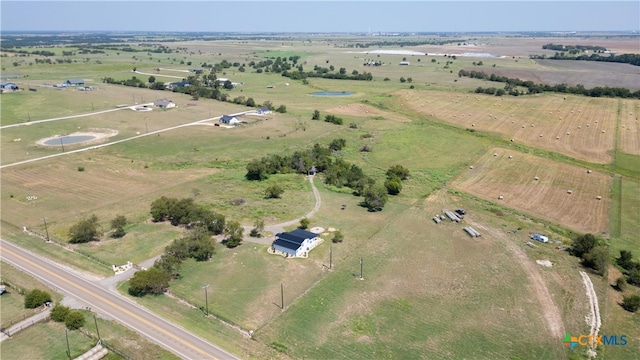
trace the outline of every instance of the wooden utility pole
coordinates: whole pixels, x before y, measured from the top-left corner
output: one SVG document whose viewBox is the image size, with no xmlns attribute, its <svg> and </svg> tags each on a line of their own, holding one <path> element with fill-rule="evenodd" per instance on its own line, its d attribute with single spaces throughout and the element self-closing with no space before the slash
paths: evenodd
<svg viewBox="0 0 640 360">
<path fill-rule="evenodd" d="M 284 310 L 284 300 L 283 289 L 283 285 L 281 282 L 281 309 Z"/>
</svg>

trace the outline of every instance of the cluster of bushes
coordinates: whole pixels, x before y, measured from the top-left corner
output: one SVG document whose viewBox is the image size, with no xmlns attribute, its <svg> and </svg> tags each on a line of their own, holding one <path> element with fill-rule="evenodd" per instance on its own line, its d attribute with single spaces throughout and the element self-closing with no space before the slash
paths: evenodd
<svg viewBox="0 0 640 360">
<path fill-rule="evenodd" d="M 102 79 L 103 83 L 115 84 L 133 87 L 144 88 L 148 88 L 147 83 L 147 82 L 137 78 L 137 77 L 133 75 L 131 79 L 121 80 L 116 80 L 110 77 L 106 77 Z"/>
<path fill-rule="evenodd" d="M 403 167 L 398 165 L 391 167 L 387 173 L 389 187 L 376 185 L 375 180 L 365 175 L 361 168 L 333 155 L 346 146 L 346 139 L 334 139 L 326 148 L 316 143 L 311 149 L 295 151 L 293 154 L 284 156 L 275 154 L 251 161 L 247 165 L 246 179 L 262 181 L 268 179 L 270 175 L 281 173 L 295 173 L 306 174 L 311 167 L 315 168 L 316 172 L 324 174 L 324 182 L 329 185 L 340 187 L 347 187 L 353 190 L 354 196 L 363 196 L 365 200 L 360 204 L 372 211 L 380 211 L 386 203 L 390 187 L 396 190 L 390 190 L 396 194 L 401 190 L 401 184 L 395 184 L 408 177 L 409 171 Z"/>
<path fill-rule="evenodd" d="M 387 174 L 387 179 L 384 184 L 388 194 L 391 195 L 397 195 L 401 192 L 402 188 L 402 181 L 407 179 L 409 175 L 409 170 L 400 165 L 394 165 L 388 169 Z"/>
<path fill-rule="evenodd" d="M 75 330 L 81 328 L 85 323 L 85 318 L 81 311 L 77 310 L 71 310 L 67 307 L 62 305 L 57 305 L 53 307 L 50 317 L 53 321 L 60 322 L 64 322 L 66 327 L 70 330 Z"/>
<path fill-rule="evenodd" d="M 626 250 L 620 250 L 620 256 L 616 260 L 616 264 L 622 268 L 623 273 L 626 277 L 625 282 L 636 286 L 640 287 L 640 261 L 634 261 L 633 256 L 631 252 Z"/>
<path fill-rule="evenodd" d="M 572 87 L 565 84 L 548 85 L 546 84 L 536 84 L 529 80 L 525 81 L 517 78 L 510 78 L 494 74 L 490 75 L 482 71 L 468 71 L 463 69 L 458 72 L 458 77 L 468 77 L 492 81 L 506 83 L 505 88 L 511 95 L 522 95 L 525 93 L 512 91 L 515 87 L 520 86 L 528 89 L 527 94 L 535 94 L 545 92 L 551 92 L 576 94 L 593 97 L 611 97 L 634 98 L 640 98 L 640 90 L 636 91 L 632 93 L 629 89 L 616 87 L 595 87 L 591 89 L 586 89 L 583 85 L 579 85 Z"/>
<path fill-rule="evenodd" d="M 170 221 L 172 225 L 176 226 L 181 225 L 192 227 L 199 225 L 203 225 L 207 230 L 214 234 L 220 234 L 224 231 L 225 225 L 225 219 L 224 215 L 216 213 L 211 210 L 196 204 L 192 198 L 186 198 L 178 199 L 163 196 L 152 202 L 150 210 L 153 222 Z"/>
</svg>

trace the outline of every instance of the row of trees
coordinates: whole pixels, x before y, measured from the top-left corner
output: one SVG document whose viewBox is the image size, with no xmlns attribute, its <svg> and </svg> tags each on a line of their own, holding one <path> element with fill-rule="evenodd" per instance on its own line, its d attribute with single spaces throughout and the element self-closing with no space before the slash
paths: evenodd
<svg viewBox="0 0 640 360">
<path fill-rule="evenodd" d="M 224 215 L 216 213 L 213 211 L 195 203 L 193 198 L 184 198 L 180 199 L 163 196 L 152 202 L 150 210 L 153 222 L 170 221 L 173 226 L 183 225 L 192 228 L 198 225 L 202 225 L 210 232 L 217 235 L 223 233 L 225 226 L 225 219 Z"/>
<path fill-rule="evenodd" d="M 566 51 L 572 54 L 574 54 L 588 50 L 596 52 L 603 52 L 607 50 L 606 48 L 601 46 L 587 45 L 566 45 L 549 43 L 542 46 L 542 49 L 552 50 L 559 51 Z"/>
<path fill-rule="evenodd" d="M 351 75 L 344 73 L 324 72 L 323 69 L 318 69 L 320 70 L 306 72 L 298 70 L 290 71 L 283 71 L 282 76 L 290 78 L 293 80 L 300 80 L 310 78 L 323 78 L 328 79 L 351 80 L 360 80 L 369 81 L 373 80 L 373 75 L 368 72 L 359 73 L 356 69 L 352 71 Z"/>
<path fill-rule="evenodd" d="M 517 95 L 511 91 L 519 86 L 528 88 L 527 94 L 535 94 L 545 92 L 553 92 L 575 94 L 593 97 L 611 97 L 634 98 L 640 98 L 640 90 L 632 92 L 629 89 L 616 87 L 595 87 L 587 90 L 584 86 L 579 84 L 574 87 L 564 84 L 549 85 L 545 84 L 536 84 L 529 80 L 525 81 L 517 78 L 510 78 L 494 74 L 488 74 L 482 71 L 470 71 L 462 69 L 458 74 L 459 77 L 468 77 L 492 81 L 506 83 L 504 90 L 513 95 Z M 520 92 L 518 95 L 525 94 Z"/>
</svg>

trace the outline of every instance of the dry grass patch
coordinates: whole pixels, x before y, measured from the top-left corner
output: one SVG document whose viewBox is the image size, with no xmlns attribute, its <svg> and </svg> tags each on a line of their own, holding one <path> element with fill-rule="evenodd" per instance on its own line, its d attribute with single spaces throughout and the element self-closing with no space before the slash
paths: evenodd
<svg viewBox="0 0 640 360">
<path fill-rule="evenodd" d="M 563 225 L 573 230 L 582 232 L 601 233 L 608 229 L 610 201 L 611 178 L 605 174 L 594 172 L 588 173 L 586 169 L 504 149 L 494 148 L 473 164 L 473 169 L 469 169 L 454 181 L 454 187 L 484 199 L 501 203 L 505 205 Z"/>
<path fill-rule="evenodd" d="M 620 110 L 619 145 L 619 149 L 623 152 L 636 155 L 640 155 L 640 124 L 639 120 L 640 114 L 640 101 L 637 100 L 623 99 Z"/>
<path fill-rule="evenodd" d="M 524 143 L 531 146 L 553 151 L 583 160 L 596 163 L 608 163 L 613 159 L 608 152 L 614 149 L 618 99 L 596 98 L 566 95 L 525 96 L 521 97 L 500 97 L 477 94 L 453 94 L 449 92 L 413 91 L 400 93 L 400 99 L 409 109 L 461 127 L 498 133 L 505 139 Z"/>
</svg>

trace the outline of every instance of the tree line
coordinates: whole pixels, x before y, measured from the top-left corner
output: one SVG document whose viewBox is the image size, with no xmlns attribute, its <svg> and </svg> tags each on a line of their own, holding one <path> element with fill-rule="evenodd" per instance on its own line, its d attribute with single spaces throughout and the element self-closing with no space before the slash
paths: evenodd
<svg viewBox="0 0 640 360">
<path fill-rule="evenodd" d="M 624 63 L 629 64 L 636 66 L 640 66 L 640 54 L 624 54 L 618 55 L 612 54 L 605 56 L 601 55 L 597 53 L 590 54 L 584 54 L 576 56 L 567 56 L 565 52 L 556 52 L 553 56 L 539 55 L 531 55 L 530 58 L 533 59 L 542 59 L 565 60 L 599 61 L 604 62 Z"/>
<path fill-rule="evenodd" d="M 223 242 L 227 247 L 235 247 L 241 244 L 243 237 L 243 229 L 238 221 L 226 221 L 224 215 L 216 213 L 204 206 L 196 204 L 192 198 L 185 198 L 181 199 L 162 196 L 154 201 L 149 208 L 153 222 L 169 221 L 173 226 L 184 226 L 187 230 L 182 237 L 173 240 L 171 244 L 166 247 L 164 252 L 151 268 L 139 271 L 131 278 L 128 292 L 134 296 L 143 296 L 149 294 L 162 294 L 169 286 L 170 280 L 179 278 L 181 265 L 184 260 L 191 258 L 197 261 L 208 261 L 215 253 L 215 240 L 212 235 L 225 234 Z"/>
<path fill-rule="evenodd" d="M 608 50 L 604 47 L 600 46 L 588 45 L 566 45 L 549 43 L 542 46 L 542 49 L 552 50 L 559 51 L 564 51 L 568 52 L 572 54 L 576 54 L 580 52 L 586 51 L 603 52 Z"/>
<path fill-rule="evenodd" d="M 537 84 L 529 80 L 523 80 L 516 78 L 511 78 L 494 74 L 488 74 L 482 71 L 477 71 L 473 70 L 469 71 L 463 69 L 458 72 L 459 77 L 467 77 L 497 82 L 505 83 L 504 91 L 510 95 L 516 96 L 521 95 L 537 94 L 544 92 L 552 92 L 574 94 L 595 97 L 610 97 L 633 98 L 640 98 L 640 90 L 632 92 L 629 89 L 617 87 L 595 87 L 587 90 L 583 85 L 579 84 L 575 86 L 570 86 L 566 84 L 546 85 L 548 84 Z M 480 87 L 475 92 L 492 93 Z M 518 86 L 527 88 L 527 92 L 517 91 Z"/>
</svg>

